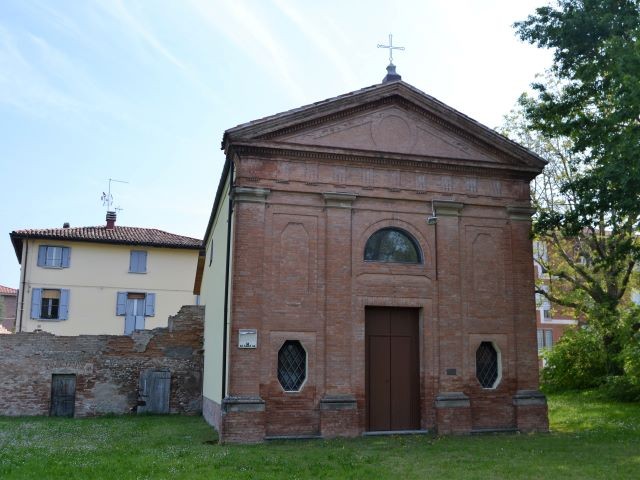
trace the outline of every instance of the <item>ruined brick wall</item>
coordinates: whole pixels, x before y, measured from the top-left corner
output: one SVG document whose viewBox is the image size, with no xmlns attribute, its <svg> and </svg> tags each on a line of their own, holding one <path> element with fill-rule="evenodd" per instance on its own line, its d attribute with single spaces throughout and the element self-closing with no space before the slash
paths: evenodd
<svg viewBox="0 0 640 480">
<path fill-rule="evenodd" d="M 0 324 L 6 329 L 12 332 L 14 330 L 16 317 L 16 309 L 17 295 L 0 295 L 0 300 L 3 304 L 2 318 L 0 318 Z"/>
<path fill-rule="evenodd" d="M 141 371 L 148 369 L 168 370 L 171 374 L 170 413 L 199 413 L 201 409 L 203 328 L 204 307 L 183 306 L 176 316 L 170 317 L 168 327 L 136 332 L 130 336 L 89 336 L 63 337 L 45 333 L 20 333 L 12 335 L 0 335 L 0 415 L 49 415 L 52 374 L 76 374 L 75 416 L 79 417 L 113 413 L 120 414 L 134 411 L 138 402 L 138 386 Z"/>
</svg>

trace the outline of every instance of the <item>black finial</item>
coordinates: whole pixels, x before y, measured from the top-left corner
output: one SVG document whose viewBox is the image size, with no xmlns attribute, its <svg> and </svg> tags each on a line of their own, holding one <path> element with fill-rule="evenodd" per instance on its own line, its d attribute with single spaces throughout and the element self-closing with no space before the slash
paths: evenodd
<svg viewBox="0 0 640 480">
<path fill-rule="evenodd" d="M 396 72 L 396 67 L 394 64 L 390 64 L 386 67 L 387 73 L 387 75 L 383 78 L 382 83 L 386 83 L 401 80 L 402 76 L 397 73 Z"/>
</svg>

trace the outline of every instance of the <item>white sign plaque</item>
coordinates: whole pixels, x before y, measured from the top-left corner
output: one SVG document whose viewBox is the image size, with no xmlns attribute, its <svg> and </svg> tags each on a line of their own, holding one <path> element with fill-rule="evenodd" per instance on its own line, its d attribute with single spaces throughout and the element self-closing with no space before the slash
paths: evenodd
<svg viewBox="0 0 640 480">
<path fill-rule="evenodd" d="M 253 349 L 257 348 L 257 329 L 239 329 L 239 343 L 238 347 L 244 349 L 246 348 Z"/>
</svg>

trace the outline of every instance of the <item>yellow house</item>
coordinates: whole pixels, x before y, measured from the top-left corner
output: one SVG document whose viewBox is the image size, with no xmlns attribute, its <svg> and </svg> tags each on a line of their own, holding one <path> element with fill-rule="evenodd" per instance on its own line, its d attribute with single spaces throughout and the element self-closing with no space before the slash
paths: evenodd
<svg viewBox="0 0 640 480">
<path fill-rule="evenodd" d="M 175 314 L 181 306 L 198 303 L 198 297 L 193 294 L 193 282 L 201 240 L 148 228 L 115 226 L 115 212 L 108 212 L 106 226 L 70 228 L 68 224 L 61 228 L 20 230 L 11 232 L 10 236 L 21 268 L 20 284 L 17 305 L 16 332 L 42 330 L 58 335 L 104 334 L 123 335 L 133 331 L 166 326 L 168 317 Z"/>
</svg>

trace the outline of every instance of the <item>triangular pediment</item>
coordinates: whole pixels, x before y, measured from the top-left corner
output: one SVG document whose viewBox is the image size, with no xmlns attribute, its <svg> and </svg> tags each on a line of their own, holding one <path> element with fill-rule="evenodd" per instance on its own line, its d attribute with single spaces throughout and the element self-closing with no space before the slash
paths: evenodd
<svg viewBox="0 0 640 480">
<path fill-rule="evenodd" d="M 413 158 L 438 159 L 519 167 L 540 171 L 545 163 L 540 157 L 402 81 L 379 85 L 235 127 L 227 131 L 223 140 L 224 149 L 235 142 L 252 141 L 265 141 L 290 148 L 300 147 L 349 151 L 388 153 L 398 155 L 409 155 Z"/>
<path fill-rule="evenodd" d="M 408 111 L 398 106 L 391 105 L 369 112 L 363 113 L 336 121 L 331 121 L 291 134 L 271 138 L 280 142 L 303 145 L 415 155 L 428 157 L 495 162 L 500 160 L 468 138 L 464 138 L 436 123 L 425 118 L 414 112 Z"/>
</svg>

